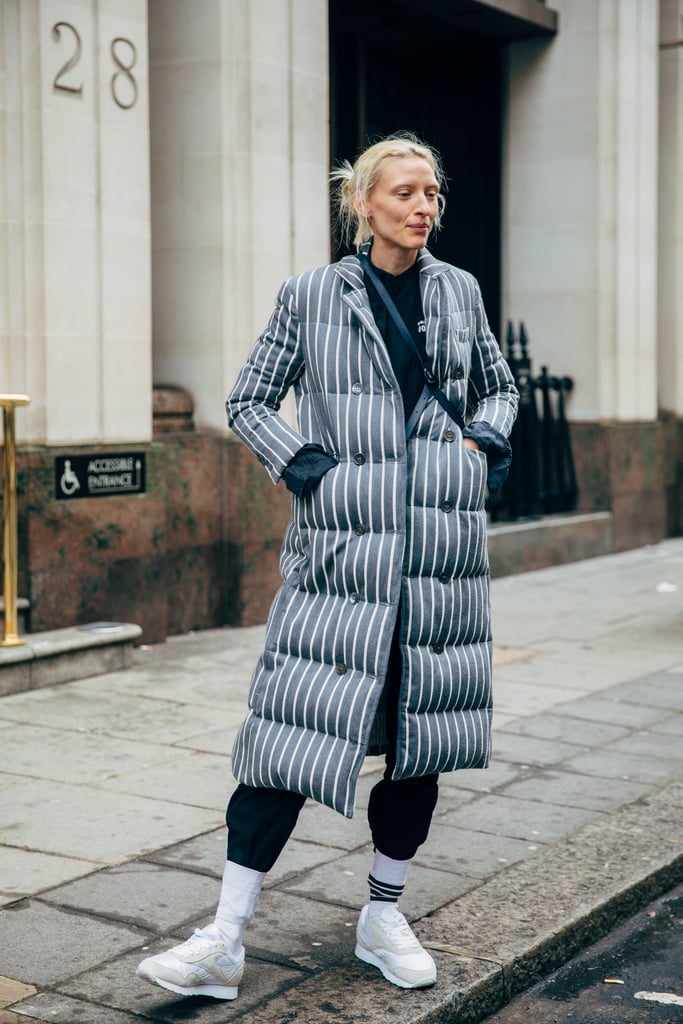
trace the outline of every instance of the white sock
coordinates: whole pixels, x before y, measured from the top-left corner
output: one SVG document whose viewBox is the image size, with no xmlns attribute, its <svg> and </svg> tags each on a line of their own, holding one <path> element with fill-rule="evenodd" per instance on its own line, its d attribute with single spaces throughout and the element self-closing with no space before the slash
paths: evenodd
<svg viewBox="0 0 683 1024">
<path fill-rule="evenodd" d="M 369 880 L 371 895 L 368 912 L 369 917 L 379 916 L 388 907 L 396 907 L 398 900 L 404 889 L 412 859 L 404 860 L 394 860 L 376 850 L 369 876 Z M 382 900 L 383 895 L 388 898 Z"/>
<path fill-rule="evenodd" d="M 253 916 L 266 874 L 227 860 L 224 869 L 219 902 L 214 921 L 214 925 L 221 939 L 225 943 L 230 954 L 234 956 L 241 954 L 243 936 L 246 928 Z"/>
</svg>

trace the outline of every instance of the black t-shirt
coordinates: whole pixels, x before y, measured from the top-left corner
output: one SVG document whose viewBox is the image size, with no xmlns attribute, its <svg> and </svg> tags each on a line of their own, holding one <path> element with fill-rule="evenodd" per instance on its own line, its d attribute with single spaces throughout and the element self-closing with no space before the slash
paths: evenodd
<svg viewBox="0 0 683 1024">
<path fill-rule="evenodd" d="M 408 349 L 372 282 L 366 275 L 365 283 L 373 315 L 384 340 L 402 396 L 406 423 L 410 416 L 424 387 L 423 375 L 415 357 Z M 374 270 L 387 289 L 423 356 L 425 352 L 425 327 L 420 291 L 418 266 L 416 262 L 410 269 L 398 275 L 393 275 L 374 266 Z"/>
</svg>

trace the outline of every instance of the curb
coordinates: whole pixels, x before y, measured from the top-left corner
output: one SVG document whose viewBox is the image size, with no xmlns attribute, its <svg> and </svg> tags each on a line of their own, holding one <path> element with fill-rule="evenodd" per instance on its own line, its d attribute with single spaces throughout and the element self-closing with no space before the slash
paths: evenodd
<svg viewBox="0 0 683 1024">
<path fill-rule="evenodd" d="M 580 829 L 564 841 L 512 867 L 415 924 L 415 931 L 436 957 L 439 980 L 433 989 L 415 991 L 394 989 L 379 977 L 371 983 L 366 968 L 352 958 L 340 968 L 314 976 L 249 1011 L 250 1024 L 281 1024 L 299 1020 L 311 1024 L 353 1024 L 391 1021 L 397 1024 L 478 1024 L 513 998 L 603 936 L 616 925 L 683 880 L 683 782 L 676 782 Z"/>
</svg>

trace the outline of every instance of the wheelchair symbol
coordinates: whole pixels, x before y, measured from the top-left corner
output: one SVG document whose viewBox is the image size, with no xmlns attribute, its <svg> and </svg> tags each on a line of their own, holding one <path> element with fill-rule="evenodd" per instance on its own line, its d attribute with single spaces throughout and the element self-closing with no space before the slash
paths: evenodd
<svg viewBox="0 0 683 1024">
<path fill-rule="evenodd" d="M 76 474 L 72 469 L 71 465 L 71 461 L 67 459 L 64 465 L 64 470 L 60 480 L 60 488 L 65 495 L 72 495 L 76 490 L 80 489 L 80 483 Z"/>
</svg>

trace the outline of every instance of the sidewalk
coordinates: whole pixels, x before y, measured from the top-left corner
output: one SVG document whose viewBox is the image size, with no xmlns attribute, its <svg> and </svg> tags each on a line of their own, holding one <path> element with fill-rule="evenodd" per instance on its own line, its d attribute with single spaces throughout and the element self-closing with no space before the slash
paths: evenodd
<svg viewBox="0 0 683 1024">
<path fill-rule="evenodd" d="M 494 757 L 491 769 L 444 775 L 432 833 L 413 864 L 402 908 L 436 959 L 439 975 L 435 988 L 415 992 L 397 989 L 353 956 L 355 922 L 366 895 L 371 850 L 364 811 L 369 791 L 380 772 L 380 760 L 367 760 L 353 820 L 307 802 L 292 840 L 270 877 L 247 939 L 247 971 L 236 1003 L 178 998 L 135 977 L 135 967 L 143 957 L 180 941 L 213 916 L 225 852 L 224 807 L 232 786 L 229 751 L 244 712 L 249 676 L 261 648 L 263 628 L 223 629 L 172 639 L 156 648 L 138 650 L 131 669 L 0 699 L 0 1024 L 33 1020 L 54 1024 L 249 1020 L 249 1024 L 390 1022 L 394 1024 L 474 1024 L 638 907 L 683 879 L 683 538 L 649 548 L 493 581 L 495 684 Z"/>
</svg>

